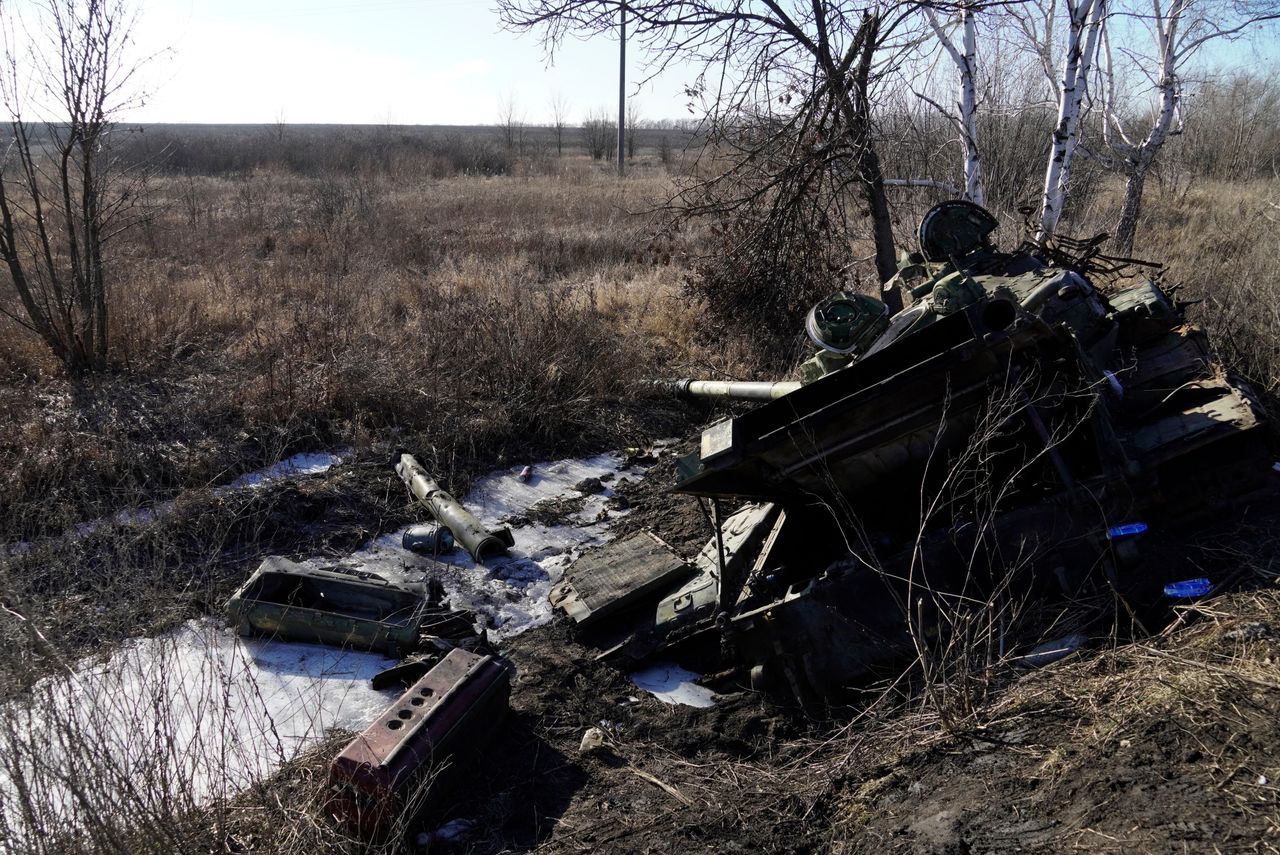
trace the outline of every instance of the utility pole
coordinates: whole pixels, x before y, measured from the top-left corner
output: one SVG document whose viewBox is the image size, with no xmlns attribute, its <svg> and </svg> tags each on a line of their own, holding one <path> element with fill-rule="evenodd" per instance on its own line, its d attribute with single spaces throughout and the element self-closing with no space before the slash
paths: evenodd
<svg viewBox="0 0 1280 855">
<path fill-rule="evenodd" d="M 625 102 L 626 52 L 626 11 L 625 2 L 620 4 L 620 46 L 619 69 L 619 94 L 617 152 L 617 167 L 619 176 L 624 175 L 625 165 L 625 155 L 626 115 Z"/>
</svg>

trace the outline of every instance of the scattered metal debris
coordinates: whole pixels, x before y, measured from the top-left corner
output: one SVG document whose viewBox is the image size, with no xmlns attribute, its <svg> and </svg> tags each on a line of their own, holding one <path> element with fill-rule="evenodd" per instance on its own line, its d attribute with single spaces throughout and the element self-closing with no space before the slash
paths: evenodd
<svg viewBox="0 0 1280 855">
<path fill-rule="evenodd" d="M 229 620 L 242 636 L 263 635 L 292 640 L 383 651 L 394 657 L 415 649 L 427 625 L 448 611 L 433 607 L 423 595 L 376 578 L 359 578 L 348 573 L 308 568 L 277 556 L 264 560 L 247 582 L 232 595 L 225 608 Z"/>
<path fill-rule="evenodd" d="M 1066 658 L 1088 644 L 1088 637 L 1081 633 L 1075 633 L 1045 642 L 1035 647 L 1025 655 L 1015 660 L 1016 664 L 1029 668 L 1040 668 Z"/>
<path fill-rule="evenodd" d="M 587 554 L 568 570 L 566 588 L 587 589 L 597 576 L 607 579 L 608 601 L 622 604 L 604 632 L 584 621 L 581 600 L 557 592 L 555 600 L 608 657 L 631 667 L 665 650 L 737 667 L 742 682 L 791 694 L 805 703 L 826 697 L 882 662 L 944 637 L 944 616 L 985 607 L 997 596 L 1042 597 L 1055 587 L 1072 596 L 1087 588 L 1162 583 L 1167 568 L 1141 568 L 1143 540 L 1213 515 L 1229 504 L 1273 489 L 1265 416 L 1252 390 L 1214 361 L 1204 332 L 1186 323 L 1180 306 L 1152 280 L 1105 293 L 1088 277 L 1113 275 L 1090 243 L 1072 254 L 1027 244 L 1004 253 L 989 241 L 997 221 L 969 202 L 949 202 L 930 210 L 920 225 L 920 251 L 903 257 L 899 274 L 885 286 L 902 290 L 909 306 L 887 321 L 878 300 L 838 293 L 810 315 L 807 332 L 820 351 L 801 368 L 802 380 L 758 383 L 682 380 L 668 386 L 682 395 L 766 402 L 704 430 L 699 450 L 679 461 L 675 491 L 702 500 L 714 533 L 689 580 L 647 589 L 650 575 L 617 573 L 611 553 Z M 723 504 L 752 503 L 725 519 Z"/>
<path fill-rule="evenodd" d="M 690 574 L 693 569 L 658 537 L 648 532 L 639 532 L 631 536 L 591 551 L 574 564 L 561 582 L 552 589 L 550 599 L 552 605 L 562 609 L 578 624 L 586 626 L 662 587 Z"/>
<path fill-rule="evenodd" d="M 450 530 L 457 541 L 463 545 L 476 561 L 481 561 L 485 556 L 505 553 L 515 543 L 509 528 L 488 530 L 452 496 L 441 488 L 411 454 L 403 454 L 396 466 L 396 471 L 411 492 L 430 512 L 435 519 Z"/>
<path fill-rule="evenodd" d="M 401 544 L 404 548 L 417 553 L 430 556 L 435 556 L 450 552 L 455 548 L 456 544 L 453 534 L 448 528 L 442 525 L 430 523 L 411 526 L 403 532 Z"/>
</svg>

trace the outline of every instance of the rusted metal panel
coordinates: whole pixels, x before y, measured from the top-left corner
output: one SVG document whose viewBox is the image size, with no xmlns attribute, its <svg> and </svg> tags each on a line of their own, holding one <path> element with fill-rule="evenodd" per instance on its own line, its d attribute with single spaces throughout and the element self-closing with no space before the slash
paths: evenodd
<svg viewBox="0 0 1280 855">
<path fill-rule="evenodd" d="M 353 832 L 368 840 L 384 840 L 397 826 L 398 822 L 439 803 L 448 790 L 440 783 L 452 759 L 483 742 L 483 735 L 499 727 L 508 707 L 509 681 L 507 671 L 497 659 L 455 649 L 406 691 L 332 761 L 329 772 L 330 791 L 326 811 Z"/>
</svg>

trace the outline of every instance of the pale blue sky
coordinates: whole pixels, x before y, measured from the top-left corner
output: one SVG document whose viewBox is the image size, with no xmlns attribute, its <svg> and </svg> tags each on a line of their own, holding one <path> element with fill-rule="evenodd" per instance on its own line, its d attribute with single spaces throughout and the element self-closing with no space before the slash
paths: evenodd
<svg viewBox="0 0 1280 855">
<path fill-rule="evenodd" d="M 141 6 L 136 31 L 140 53 L 172 49 L 148 64 L 148 88 L 154 92 L 145 107 L 130 112 L 126 119 L 147 122 L 273 122 L 281 117 L 290 123 L 487 124 L 497 122 L 502 99 L 511 97 L 530 124 L 548 121 L 552 94 L 559 92 L 570 106 L 570 121 L 577 124 L 588 111 L 605 108 L 616 112 L 618 42 L 609 37 L 567 42 L 548 68 L 537 37 L 504 32 L 486 0 L 148 0 Z M 687 118 L 681 75 L 670 75 L 639 90 L 629 83 L 643 118 Z"/>
<path fill-rule="evenodd" d="M 146 66 L 145 87 L 152 93 L 146 105 L 122 117 L 141 122 L 296 123 L 491 124 L 497 122 L 504 99 L 513 99 L 522 118 L 533 125 L 549 122 L 551 98 L 558 93 L 569 106 L 568 120 L 576 125 L 592 110 L 617 111 L 617 37 L 600 36 L 587 41 L 567 40 L 548 67 L 537 35 L 503 32 L 489 0 L 155 0 L 138 0 L 137 45 L 139 54 L 159 54 Z M 632 52 L 628 89 L 643 119 L 690 118 L 683 90 L 693 73 L 681 67 L 636 90 L 641 69 Z M 1208 65 L 1274 66 L 1277 45 L 1273 30 L 1245 43 L 1212 45 L 1199 59 Z"/>
</svg>

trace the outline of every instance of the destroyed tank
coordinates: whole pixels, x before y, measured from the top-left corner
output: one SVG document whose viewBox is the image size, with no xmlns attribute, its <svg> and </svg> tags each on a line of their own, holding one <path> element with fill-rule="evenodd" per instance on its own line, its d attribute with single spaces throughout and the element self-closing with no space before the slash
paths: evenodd
<svg viewBox="0 0 1280 855">
<path fill-rule="evenodd" d="M 1142 544 L 1271 488 L 1271 437 L 1257 395 L 1215 361 L 1204 331 L 1186 322 L 1182 307 L 1152 279 L 1107 289 L 1108 274 L 1121 272 L 1089 242 L 1034 243 L 1003 252 L 992 241 L 996 218 L 979 206 L 954 200 L 931 209 L 919 225 L 919 251 L 906 256 L 886 289 L 900 289 L 908 306 L 892 317 L 875 298 L 840 292 L 814 308 L 805 326 L 818 351 L 793 380 L 761 384 L 684 380 L 661 384 L 678 394 L 760 403 L 704 430 L 698 450 L 680 460 L 674 491 L 704 501 L 716 534 L 699 557 L 676 572 L 670 553 L 618 543 L 619 560 L 590 554 L 570 570 L 552 598 L 578 606 L 574 617 L 612 659 L 635 662 L 661 651 L 702 651 L 760 688 L 776 688 L 805 700 L 823 697 L 894 657 L 941 638 L 965 612 L 998 602 L 1113 588 L 1137 597 L 1164 583 L 1163 569 L 1142 565 Z M 617 618 L 590 622 L 616 609 Z M 743 507 L 724 518 L 729 503 Z"/>
</svg>

